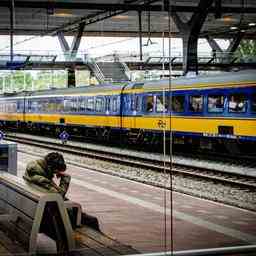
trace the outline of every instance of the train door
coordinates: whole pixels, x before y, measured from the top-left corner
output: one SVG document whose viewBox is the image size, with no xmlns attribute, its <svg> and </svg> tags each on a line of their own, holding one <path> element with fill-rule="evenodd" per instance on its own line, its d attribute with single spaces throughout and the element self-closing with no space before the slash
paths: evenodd
<svg viewBox="0 0 256 256">
<path fill-rule="evenodd" d="M 131 102 L 130 106 L 131 114 L 130 123 L 131 129 L 138 129 L 137 125 L 138 121 L 137 118 L 138 120 L 139 112 L 139 98 L 138 94 L 132 94 L 131 97 Z"/>
</svg>

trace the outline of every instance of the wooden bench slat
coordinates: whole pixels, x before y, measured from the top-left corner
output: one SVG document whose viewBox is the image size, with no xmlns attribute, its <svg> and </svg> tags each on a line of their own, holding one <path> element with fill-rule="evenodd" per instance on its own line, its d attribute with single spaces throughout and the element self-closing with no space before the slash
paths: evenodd
<svg viewBox="0 0 256 256">
<path fill-rule="evenodd" d="M 0 241 L 1 243 L 5 248 L 8 254 L 6 255 L 17 254 L 25 254 L 26 252 L 22 247 L 21 245 L 15 242 L 8 237 L 4 232 L 0 231 Z"/>
<path fill-rule="evenodd" d="M 16 243 L 17 248 L 21 247 L 20 251 L 24 254 L 24 250 L 30 254 L 36 253 L 37 247 L 37 239 L 38 233 L 42 232 L 47 236 L 51 238 L 55 241 L 58 252 L 61 253 L 65 250 L 69 251 L 68 255 L 81 256 L 112 256 L 132 254 L 137 254 L 138 252 L 130 246 L 125 245 L 108 236 L 89 227 L 84 226 L 73 231 L 71 225 L 69 217 L 66 209 L 75 207 L 78 213 L 76 217 L 77 225 L 80 225 L 82 213 L 80 204 L 72 202 L 64 202 L 62 197 L 57 193 L 52 193 L 35 185 L 28 184 L 23 179 L 7 173 L 0 174 L 0 204 L 3 208 L 3 214 L 0 208 L 0 231 L 0 240 L 2 235 L 8 237 L 9 247 L 11 247 L 10 239 L 17 241 L 21 244 Z M 0 243 L 0 255 L 2 250 L 8 253 L 8 249 L 5 245 Z"/>
<path fill-rule="evenodd" d="M 94 250 L 100 254 L 101 255 L 107 256 L 111 256 L 120 255 L 114 250 L 113 250 L 107 246 L 106 246 L 103 244 L 79 232 L 75 232 L 74 236 L 77 244 L 77 248 L 82 250 L 84 246 L 85 247 L 88 247 Z"/>
<path fill-rule="evenodd" d="M 85 248 L 77 249 L 73 251 L 68 254 L 70 256 L 103 256 L 105 254 L 101 255 L 103 254 L 100 254 L 92 249 L 87 247 L 83 247 Z"/>
<path fill-rule="evenodd" d="M 118 253 L 118 255 L 136 254 L 139 252 L 130 246 L 126 245 L 125 245 L 114 239 L 106 235 L 86 226 L 84 226 L 84 227 L 76 229 L 76 232 L 81 234 L 82 236 L 89 237 L 94 240 L 103 245 L 106 247 L 110 248 L 114 251 Z"/>
<path fill-rule="evenodd" d="M 0 246 L 0 255 L 11 255 L 11 254 L 1 243 Z"/>
<path fill-rule="evenodd" d="M 20 229 L 15 225 L 12 222 L 8 221 L 4 221 L 6 222 L 1 221 L 0 224 L 0 228 L 8 237 L 14 241 L 19 242 L 23 248 L 27 251 L 28 251 L 29 245 L 29 234 Z"/>
<path fill-rule="evenodd" d="M 70 250 L 74 250 L 74 242 L 72 232 L 72 228 L 66 208 L 63 199 L 59 193 L 52 193 L 38 186 L 28 183 L 21 178 L 8 173 L 0 173 L 0 206 L 5 209 L 5 211 L 2 216 L 1 228 L 9 230 L 7 231 L 20 242 L 25 245 L 26 250 L 31 253 L 34 253 L 36 249 L 37 236 L 40 231 L 40 227 L 42 223 L 44 214 L 45 212 L 49 212 L 49 206 L 57 214 L 55 215 L 50 213 L 49 218 L 53 221 L 48 223 L 56 223 L 58 224 L 50 227 L 53 227 L 53 232 L 49 233 L 47 229 L 41 230 L 46 234 L 55 240 L 59 246 L 57 246 L 59 250 L 65 249 Z M 47 225 L 47 220 L 46 222 L 42 225 Z M 5 218 L 6 223 L 2 222 Z"/>
</svg>

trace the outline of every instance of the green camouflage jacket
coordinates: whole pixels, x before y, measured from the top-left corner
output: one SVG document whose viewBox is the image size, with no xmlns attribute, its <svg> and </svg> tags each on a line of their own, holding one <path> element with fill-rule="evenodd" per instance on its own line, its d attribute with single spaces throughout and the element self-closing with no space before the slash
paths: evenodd
<svg viewBox="0 0 256 256">
<path fill-rule="evenodd" d="M 66 174 L 66 175 L 61 177 L 59 185 L 58 185 L 53 181 L 54 173 L 53 171 L 48 169 L 46 163 L 44 159 L 40 159 L 40 160 L 33 161 L 29 163 L 27 165 L 25 173 L 23 177 L 26 181 L 33 183 L 42 187 L 46 189 L 50 192 L 60 193 L 64 199 L 67 190 L 68 190 L 71 178 L 70 175 Z"/>
</svg>

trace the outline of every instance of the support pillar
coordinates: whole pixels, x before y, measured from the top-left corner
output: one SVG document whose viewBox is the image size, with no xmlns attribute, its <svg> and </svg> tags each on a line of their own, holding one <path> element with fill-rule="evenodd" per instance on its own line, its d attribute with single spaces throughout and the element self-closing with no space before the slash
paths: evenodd
<svg viewBox="0 0 256 256">
<path fill-rule="evenodd" d="M 65 38 L 64 34 L 61 31 L 57 33 L 57 36 L 63 52 L 66 61 L 70 61 L 75 60 L 81 41 L 85 25 L 85 23 L 81 23 L 79 26 L 79 27 L 78 31 L 76 35 L 73 39 L 71 47 L 69 45 Z M 75 87 L 76 85 L 75 80 L 76 82 L 75 73 L 75 67 L 70 67 L 67 69 L 68 77 L 68 87 Z"/>
<path fill-rule="evenodd" d="M 143 57 L 142 44 L 142 21 L 141 17 L 142 13 L 141 11 L 138 11 L 139 25 L 139 41 L 140 57 L 141 62 Z"/>
<path fill-rule="evenodd" d="M 85 25 L 85 23 L 80 23 L 79 26 L 78 32 L 74 38 L 72 42 L 71 49 L 70 47 L 71 54 L 71 58 L 75 58 L 77 54 L 77 52 L 79 48 L 81 41 Z"/>
<path fill-rule="evenodd" d="M 232 56 L 237 49 L 244 35 L 244 33 L 240 31 L 235 35 L 235 36 L 230 43 L 229 47 L 225 50 L 222 49 L 214 39 L 208 36 L 207 35 L 206 39 L 212 49 L 213 53 L 214 52 L 219 54 L 215 54 L 218 62 L 221 63 L 231 63 L 233 60 Z"/>
<path fill-rule="evenodd" d="M 183 74 L 185 75 L 191 72 L 198 74 L 198 69 L 197 48 L 199 35 L 202 27 L 208 14 L 208 10 L 213 4 L 214 0 L 200 0 L 198 7 L 198 11 L 194 13 L 188 22 L 182 21 L 180 17 L 176 12 L 172 13 L 173 20 L 181 33 L 183 37 Z"/>
<path fill-rule="evenodd" d="M 10 59 L 12 63 L 13 59 L 13 56 L 14 52 L 13 48 L 14 42 L 13 43 L 14 39 L 14 22 L 15 24 L 14 16 L 14 12 L 15 8 L 14 4 L 14 0 L 11 0 L 10 7 Z"/>
<path fill-rule="evenodd" d="M 66 40 L 62 31 L 61 31 L 57 33 L 57 35 L 62 51 L 64 55 L 65 60 L 67 60 L 69 55 L 70 49 L 70 48 L 67 41 Z"/>
<path fill-rule="evenodd" d="M 68 88 L 72 87 L 76 87 L 76 83 L 75 70 L 74 68 L 68 68 L 67 71 L 68 78 L 67 81 L 67 86 Z"/>
</svg>

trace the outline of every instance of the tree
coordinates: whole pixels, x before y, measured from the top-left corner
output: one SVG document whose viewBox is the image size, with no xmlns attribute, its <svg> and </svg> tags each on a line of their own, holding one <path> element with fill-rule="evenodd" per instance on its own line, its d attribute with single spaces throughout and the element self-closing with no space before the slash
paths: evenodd
<svg viewBox="0 0 256 256">
<path fill-rule="evenodd" d="M 235 51 L 235 56 L 239 58 L 240 61 L 247 60 L 249 59 L 247 58 L 254 58 L 255 60 L 256 54 L 256 40 L 242 40 L 236 52 Z"/>
</svg>

